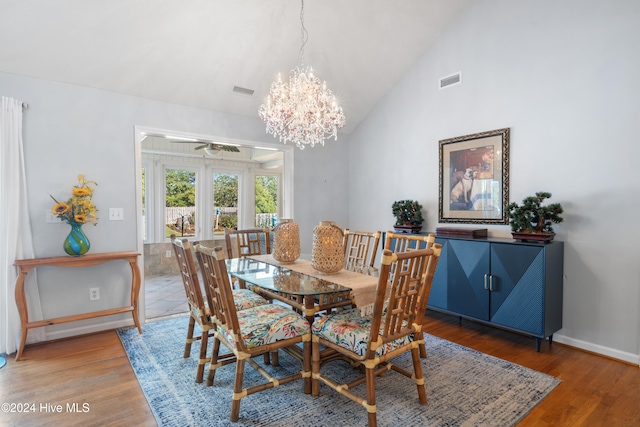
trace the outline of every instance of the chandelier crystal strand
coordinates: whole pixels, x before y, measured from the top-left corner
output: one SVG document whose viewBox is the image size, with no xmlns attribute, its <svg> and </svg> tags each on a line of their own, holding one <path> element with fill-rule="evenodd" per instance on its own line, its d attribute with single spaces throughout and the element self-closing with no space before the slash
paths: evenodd
<svg viewBox="0 0 640 427">
<path fill-rule="evenodd" d="M 278 138 L 282 143 L 293 142 L 299 149 L 304 149 L 307 144 L 313 147 L 317 144 L 324 145 L 324 140 L 332 137 L 337 141 L 337 131 L 346 125 L 345 116 L 334 95 L 327 87 L 313 72 L 312 67 L 304 67 L 304 49 L 308 36 L 304 23 L 304 0 L 302 6 L 300 17 L 301 21 L 301 46 L 300 53 L 301 65 L 291 70 L 288 83 L 283 82 L 280 74 L 276 81 L 271 84 L 270 91 L 265 104 L 260 105 L 259 116 L 264 122 L 266 126 L 266 132 Z"/>
</svg>

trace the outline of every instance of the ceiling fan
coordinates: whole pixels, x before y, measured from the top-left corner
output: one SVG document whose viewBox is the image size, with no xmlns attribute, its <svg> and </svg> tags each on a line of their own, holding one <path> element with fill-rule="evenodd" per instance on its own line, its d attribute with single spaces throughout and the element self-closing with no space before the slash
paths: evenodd
<svg viewBox="0 0 640 427">
<path fill-rule="evenodd" d="M 233 152 L 240 152 L 239 148 L 235 146 L 211 143 L 204 143 L 193 149 L 198 150 L 203 149 L 207 154 L 212 156 L 218 154 L 222 151 Z"/>
<path fill-rule="evenodd" d="M 205 149 L 204 150 L 208 155 L 213 156 L 220 154 L 220 152 L 224 151 L 229 152 L 240 152 L 239 148 L 236 146 L 224 144 L 211 143 L 207 142 L 191 140 L 183 140 L 176 138 L 169 138 L 172 139 L 179 139 L 177 140 L 172 140 L 172 142 L 183 143 L 191 143 L 202 144 L 194 148 L 197 150 Z"/>
</svg>

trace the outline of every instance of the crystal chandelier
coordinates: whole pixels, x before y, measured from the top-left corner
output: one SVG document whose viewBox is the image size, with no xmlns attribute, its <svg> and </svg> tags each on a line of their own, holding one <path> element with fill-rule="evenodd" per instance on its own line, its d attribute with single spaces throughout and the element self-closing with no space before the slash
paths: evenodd
<svg viewBox="0 0 640 427">
<path fill-rule="evenodd" d="M 334 95 L 314 73 L 312 67 L 304 67 L 304 47 L 308 38 L 308 33 L 304 25 L 304 0 L 300 0 L 302 4 L 300 16 L 301 24 L 301 46 L 300 51 L 301 65 L 292 70 L 288 83 L 283 82 L 279 74 L 277 81 L 271 83 L 270 92 L 265 104 L 260 105 L 259 116 L 266 125 L 266 132 L 278 138 L 282 143 L 292 142 L 299 148 L 303 150 L 307 144 L 312 147 L 316 144 L 324 145 L 324 140 L 332 137 L 337 140 L 337 131 L 346 125 L 345 116 Z"/>
</svg>

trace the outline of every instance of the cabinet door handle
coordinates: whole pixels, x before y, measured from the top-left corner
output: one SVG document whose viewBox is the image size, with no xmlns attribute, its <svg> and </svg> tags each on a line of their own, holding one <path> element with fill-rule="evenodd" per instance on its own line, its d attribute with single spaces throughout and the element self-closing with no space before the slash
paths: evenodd
<svg viewBox="0 0 640 427">
<path fill-rule="evenodd" d="M 493 292 L 494 291 L 493 282 L 493 275 L 490 274 L 489 277 L 489 291 Z"/>
<path fill-rule="evenodd" d="M 487 281 L 489 274 L 485 274 L 484 277 L 484 290 L 490 290 L 489 285 L 488 287 Z"/>
</svg>

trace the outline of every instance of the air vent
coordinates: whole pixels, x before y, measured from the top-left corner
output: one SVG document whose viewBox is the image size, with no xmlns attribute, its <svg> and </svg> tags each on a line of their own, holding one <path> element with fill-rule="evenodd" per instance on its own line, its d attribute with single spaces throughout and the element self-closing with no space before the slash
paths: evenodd
<svg viewBox="0 0 640 427">
<path fill-rule="evenodd" d="M 460 84 L 462 80 L 461 73 L 462 75 L 461 71 L 458 72 L 449 76 L 444 77 L 440 78 L 439 83 L 439 89 L 443 89 L 454 85 Z"/>
<path fill-rule="evenodd" d="M 249 89 L 237 86 L 234 86 L 232 90 L 233 92 L 245 95 L 252 96 L 254 92 L 254 90 Z"/>
</svg>

